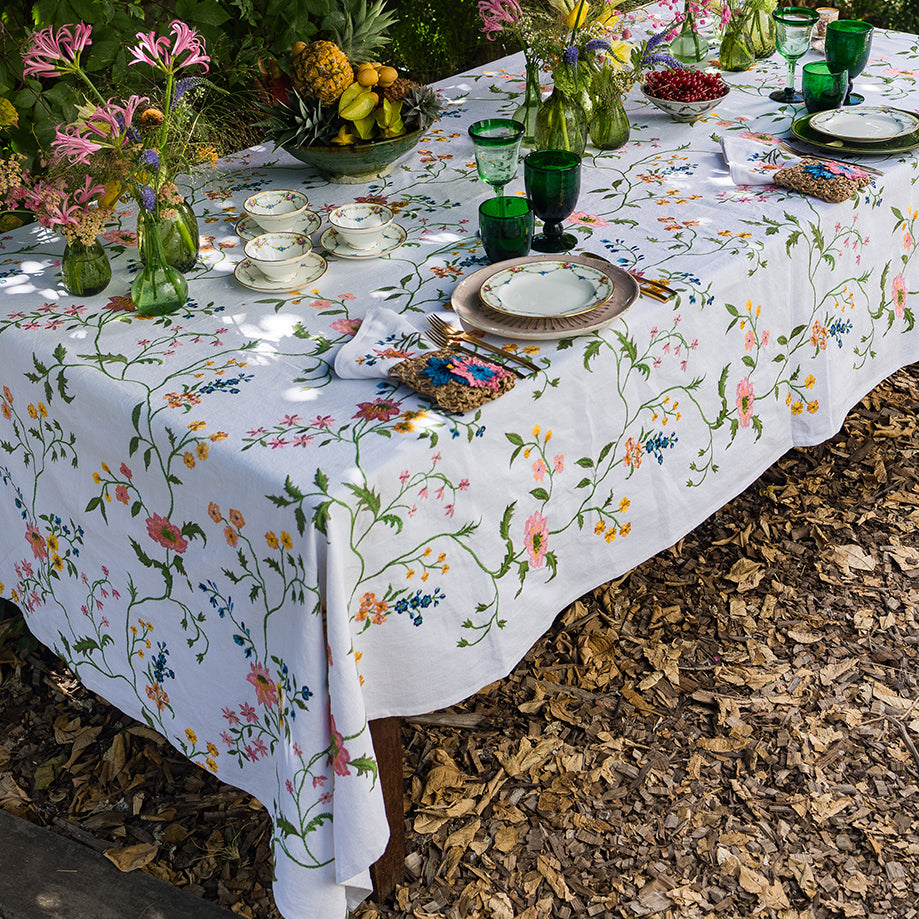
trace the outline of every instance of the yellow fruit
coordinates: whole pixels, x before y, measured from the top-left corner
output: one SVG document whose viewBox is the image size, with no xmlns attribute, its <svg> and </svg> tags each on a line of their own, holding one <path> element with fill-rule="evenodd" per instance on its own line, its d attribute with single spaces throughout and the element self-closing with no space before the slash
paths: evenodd
<svg viewBox="0 0 919 919">
<path fill-rule="evenodd" d="M 309 98 L 316 98 L 326 105 L 333 104 L 352 83 L 354 79 L 354 72 L 347 58 L 338 46 L 332 42 L 322 40 L 311 43 L 292 59 L 290 75 L 294 87 L 300 95 Z"/>
<path fill-rule="evenodd" d="M 378 103 L 379 99 L 376 93 L 366 90 L 345 105 L 339 108 L 339 115 L 344 119 L 348 121 L 359 121 L 369 116 Z"/>
<path fill-rule="evenodd" d="M 303 41 L 298 41 L 293 44 L 291 51 L 294 58 L 307 49 L 307 44 Z"/>
<path fill-rule="evenodd" d="M 379 71 L 379 81 L 381 86 L 385 88 L 393 83 L 398 77 L 398 73 L 395 68 L 388 66 L 382 66 Z"/>
<path fill-rule="evenodd" d="M 356 137 L 348 131 L 347 127 L 343 125 L 339 130 L 338 134 L 333 138 L 331 142 L 338 145 L 351 145 L 355 143 Z"/>
<path fill-rule="evenodd" d="M 373 67 L 368 66 L 360 69 L 355 80 L 363 87 L 370 87 L 376 85 L 379 81 L 379 75 Z"/>
</svg>

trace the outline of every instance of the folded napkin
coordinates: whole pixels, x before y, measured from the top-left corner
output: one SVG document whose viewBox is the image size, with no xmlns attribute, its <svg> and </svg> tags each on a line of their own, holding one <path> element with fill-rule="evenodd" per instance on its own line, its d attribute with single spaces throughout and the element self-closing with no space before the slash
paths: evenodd
<svg viewBox="0 0 919 919">
<path fill-rule="evenodd" d="M 773 184 L 775 173 L 782 168 L 800 163 L 801 157 L 787 153 L 769 142 L 733 136 L 722 136 L 720 140 L 722 157 L 734 183 L 738 185 L 760 185 Z"/>
<path fill-rule="evenodd" d="M 404 360 L 418 356 L 434 349 L 434 345 L 427 342 L 419 331 L 404 318 L 392 310 L 380 307 L 369 310 L 354 337 L 339 350 L 334 362 L 334 370 L 339 377 L 349 379 L 387 378 L 389 369 Z"/>
</svg>

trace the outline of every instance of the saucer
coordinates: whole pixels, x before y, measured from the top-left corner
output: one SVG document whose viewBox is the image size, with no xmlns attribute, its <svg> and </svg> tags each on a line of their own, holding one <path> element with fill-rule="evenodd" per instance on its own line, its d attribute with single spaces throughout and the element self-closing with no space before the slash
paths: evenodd
<svg viewBox="0 0 919 919">
<path fill-rule="evenodd" d="M 236 235 L 241 239 L 247 241 L 268 232 L 249 216 L 245 215 L 236 223 L 235 228 Z M 300 225 L 290 232 L 298 232 L 309 236 L 321 226 L 321 219 L 311 211 L 307 211 L 301 227 Z"/>
<path fill-rule="evenodd" d="M 345 243 L 335 229 L 331 228 L 325 231 L 320 238 L 320 244 L 331 254 L 342 258 L 359 259 L 372 259 L 387 254 L 402 245 L 407 237 L 407 233 L 400 225 L 393 223 L 384 229 L 382 239 L 374 246 L 364 249 L 355 249 Z"/>
<path fill-rule="evenodd" d="M 261 292 L 281 293 L 296 290 L 316 280 L 324 274 L 327 268 L 326 259 L 312 251 L 306 258 L 303 264 L 292 279 L 281 282 L 269 281 L 247 258 L 239 262 L 234 272 L 237 281 L 247 288 Z"/>
</svg>

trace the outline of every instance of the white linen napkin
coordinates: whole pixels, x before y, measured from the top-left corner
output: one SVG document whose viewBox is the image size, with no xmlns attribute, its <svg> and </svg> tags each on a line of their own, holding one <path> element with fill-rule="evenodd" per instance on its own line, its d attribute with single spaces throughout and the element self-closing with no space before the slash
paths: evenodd
<svg viewBox="0 0 919 919">
<path fill-rule="evenodd" d="M 354 337 L 342 346 L 335 358 L 334 369 L 339 378 L 354 379 L 371 379 L 386 378 L 389 368 L 402 361 L 436 349 L 435 345 L 429 343 L 417 329 L 403 317 L 389 309 L 378 307 L 368 311 Z"/>
<path fill-rule="evenodd" d="M 738 185 L 761 185 L 772 184 L 774 173 L 780 169 L 800 162 L 801 157 L 787 153 L 766 140 L 762 141 L 739 137 L 721 136 L 720 141 L 722 157 L 734 183 Z"/>
</svg>

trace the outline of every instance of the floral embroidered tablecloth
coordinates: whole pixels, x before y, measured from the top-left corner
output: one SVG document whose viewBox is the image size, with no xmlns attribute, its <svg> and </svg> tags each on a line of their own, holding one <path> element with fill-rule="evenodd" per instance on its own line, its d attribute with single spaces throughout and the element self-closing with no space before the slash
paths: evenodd
<svg viewBox="0 0 919 919">
<path fill-rule="evenodd" d="M 508 672 L 570 601 L 672 544 L 742 489 L 793 445 L 815 444 L 838 430 L 847 410 L 880 380 L 919 356 L 913 303 L 919 286 L 917 160 L 911 152 L 871 160 L 886 173 L 854 199 L 835 205 L 770 186 L 736 187 L 719 156 L 719 137 L 783 133 L 796 111 L 768 101 L 768 91 L 783 84 L 784 62 L 777 56 L 748 73 L 725 75 L 733 90 L 723 105 L 694 126 L 674 123 L 633 91 L 627 100 L 632 140 L 614 154 L 587 149 L 578 208 L 568 223 L 583 251 L 601 253 L 623 267 L 668 280 L 680 297 L 666 304 L 642 298 L 613 325 L 580 337 L 518 345 L 543 370 L 477 411 L 451 417 L 391 380 L 339 380 L 331 370 L 334 357 L 372 306 L 387 306 L 422 329 L 426 312 L 443 309 L 457 280 L 485 263 L 476 235 L 476 207 L 492 191 L 477 179 L 467 128 L 474 119 L 513 112 L 523 90 L 521 57 L 444 82 L 446 114 L 387 179 L 361 186 L 331 185 L 284 155 L 256 148 L 229 159 L 190 192 L 204 237 L 203 257 L 191 275 L 189 308 L 168 319 L 142 320 L 122 307 L 137 260 L 130 212 L 106 236 L 115 269 L 110 289 L 91 299 L 70 298 L 58 284 L 62 239 L 29 227 L 0 237 L 0 449 L 2 594 L 20 606 L 33 633 L 66 659 L 85 684 L 164 735 L 192 761 L 260 798 L 273 815 L 277 905 L 291 919 L 341 915 L 369 890 L 368 867 L 383 851 L 388 833 L 367 719 L 424 712 L 454 703 Z M 355 197 L 388 202 L 408 235 L 404 245 L 377 261 L 336 260 L 311 287 L 289 294 L 256 293 L 235 283 L 233 269 L 243 251 L 234 229 L 248 194 L 267 187 L 304 189 L 318 214 Z M 871 62 L 857 83 L 870 103 L 919 108 L 919 50 L 914 36 L 876 32 Z M 522 193 L 522 170 L 507 192 Z"/>
</svg>

